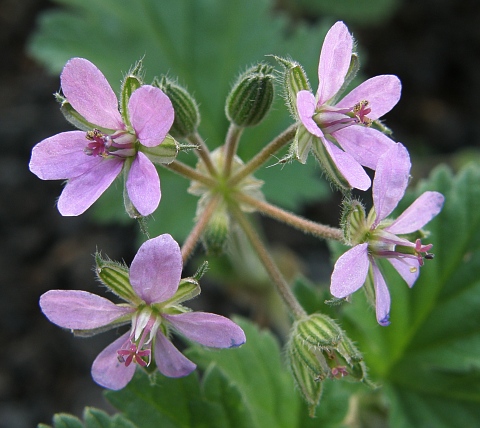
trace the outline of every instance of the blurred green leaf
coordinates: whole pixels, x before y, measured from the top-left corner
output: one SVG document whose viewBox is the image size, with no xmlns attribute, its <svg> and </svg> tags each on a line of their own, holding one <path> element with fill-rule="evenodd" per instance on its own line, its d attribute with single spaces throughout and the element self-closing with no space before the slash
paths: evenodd
<svg viewBox="0 0 480 428">
<path fill-rule="evenodd" d="M 264 55 L 292 56 L 315 75 L 320 47 L 329 25 L 293 28 L 283 16 L 273 12 L 273 2 L 269 0 L 245 0 L 241 2 L 227 2 L 220 0 L 186 0 L 168 1 L 144 0 L 133 2 L 129 0 L 56 0 L 64 9 L 50 9 L 40 16 L 38 27 L 29 44 L 29 52 L 53 73 L 59 73 L 68 59 L 75 56 L 85 57 L 97 65 L 117 90 L 122 76 L 142 56 L 148 84 L 156 75 L 168 73 L 187 86 L 199 103 L 202 116 L 200 130 L 211 149 L 222 144 L 228 125 L 224 111 L 224 102 L 236 75 L 255 62 L 272 60 Z M 313 161 L 306 166 L 292 165 L 264 168 L 257 174 L 258 178 L 269 179 L 264 189 L 268 199 L 286 208 L 292 209 L 305 202 L 324 197 L 328 188 L 321 179 Z M 156 225 L 162 232 L 175 230 L 177 239 L 185 238 L 192 225 L 195 199 L 186 194 L 184 180 L 161 171 L 163 198 Z M 245 161 L 292 122 L 278 93 L 271 114 L 260 126 L 246 131 L 239 149 L 240 155 Z M 94 205 L 95 217 L 101 220 L 124 220 L 121 196 L 112 190 Z"/>
<path fill-rule="evenodd" d="M 391 326 L 385 327 L 376 326 L 375 316 L 362 297 L 362 293 L 356 293 L 353 297 L 354 302 L 345 309 L 346 318 L 344 324 L 360 344 L 374 379 L 387 385 L 391 403 L 390 423 L 392 427 L 431 426 L 436 427 L 475 426 L 480 418 L 480 198 L 480 165 L 471 165 L 455 176 L 445 167 L 436 168 L 429 180 L 421 183 L 415 192 L 409 194 L 397 212 L 401 212 L 417 196 L 427 190 L 439 191 L 446 196 L 445 206 L 440 214 L 425 227 L 432 233 L 427 241 L 434 244 L 435 259 L 426 262 L 414 287 L 410 290 L 394 271 L 386 268 L 387 283 L 392 295 Z"/>
<path fill-rule="evenodd" d="M 91 407 L 86 407 L 83 414 L 84 424 L 75 416 L 63 413 L 56 414 L 53 418 L 53 428 L 138 428 L 122 415 L 118 414 L 111 416 L 101 410 Z M 37 428 L 48 428 L 48 426 L 44 424 L 39 424 Z"/>
</svg>

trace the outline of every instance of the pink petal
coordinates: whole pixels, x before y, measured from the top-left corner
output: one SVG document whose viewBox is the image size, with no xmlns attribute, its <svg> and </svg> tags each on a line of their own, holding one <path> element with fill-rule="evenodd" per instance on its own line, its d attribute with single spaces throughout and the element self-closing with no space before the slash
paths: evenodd
<svg viewBox="0 0 480 428">
<path fill-rule="evenodd" d="M 187 376 L 189 374 L 196 368 L 195 364 L 184 356 L 162 333 L 158 332 L 156 337 L 155 350 L 155 361 L 160 372 L 166 376 L 175 378 Z"/>
<path fill-rule="evenodd" d="M 41 295 L 39 303 L 42 311 L 49 320 L 60 327 L 77 330 L 86 330 L 98 328 L 109 324 L 119 318 L 133 311 L 131 308 L 119 306 L 104 298 L 91 293 L 79 290 L 51 290 Z"/>
<path fill-rule="evenodd" d="M 355 159 L 359 163 L 364 166 L 374 170 L 376 169 L 379 158 L 395 144 L 391 139 L 376 129 L 364 127 L 359 125 L 355 126 L 346 127 L 332 133 L 333 137 L 337 140 L 341 147 Z"/>
<path fill-rule="evenodd" d="M 128 340 L 130 332 L 127 332 L 104 349 L 97 357 L 93 363 L 91 371 L 92 376 L 95 382 L 101 386 L 113 390 L 118 390 L 124 388 L 130 381 L 133 377 L 135 372 L 136 364 L 131 364 L 127 367 L 119 361 L 117 352 Z"/>
<path fill-rule="evenodd" d="M 376 311 L 376 315 L 377 321 L 380 325 L 384 326 L 388 326 L 390 324 L 389 317 L 391 301 L 389 291 L 385 281 L 377 265 L 372 261 L 373 278 L 375 291 Z"/>
<path fill-rule="evenodd" d="M 88 60 L 81 58 L 73 58 L 66 63 L 61 75 L 61 84 L 63 93 L 74 109 L 88 121 L 100 127 L 116 130 L 123 129 L 124 125 L 118 109 L 118 102 L 115 94 L 105 77 L 97 67 Z"/>
<path fill-rule="evenodd" d="M 134 129 L 141 144 L 147 147 L 153 147 L 162 143 L 171 127 L 174 119 L 174 113 L 173 106 L 169 98 L 158 88 L 149 85 L 145 85 L 134 91 L 129 100 L 128 107 L 130 121 Z"/>
<path fill-rule="evenodd" d="M 159 204 L 161 196 L 160 183 L 159 177 L 156 169 L 152 162 L 142 153 L 138 152 L 131 166 L 126 183 L 126 186 L 129 198 L 135 207 L 142 216 L 146 216 L 151 214 L 155 211 Z"/>
<path fill-rule="evenodd" d="M 397 143 L 382 156 L 381 156 L 378 162 L 372 189 L 373 199 L 376 215 L 375 226 L 392 212 L 404 195 L 408 183 L 411 164 L 407 149 L 401 143 Z"/>
<path fill-rule="evenodd" d="M 131 264 L 130 271 L 130 282 L 136 293 L 148 304 L 163 302 L 173 296 L 177 290 L 181 277 L 183 263 L 179 246 L 175 240 L 168 234 L 164 234 L 146 241 L 140 248 Z"/>
<path fill-rule="evenodd" d="M 174 327 L 177 331 L 189 339 L 206 346 L 220 348 L 228 348 L 240 346 L 245 343 L 246 339 L 244 332 L 239 326 L 232 321 L 222 316 L 214 314 L 201 312 L 189 312 L 176 315 L 163 315 Z"/>
<path fill-rule="evenodd" d="M 71 131 L 58 134 L 44 140 L 37 144 L 33 149 L 29 167 L 31 171 L 40 178 L 44 180 L 53 180 L 73 178 L 86 172 L 101 162 L 102 158 L 85 155 L 84 148 L 87 146 L 86 133 L 81 131 Z"/>
<path fill-rule="evenodd" d="M 392 224 L 384 229 L 395 234 L 407 234 L 419 230 L 439 213 L 443 206 L 444 200 L 444 196 L 438 192 L 429 191 L 425 192 L 412 203 Z"/>
<path fill-rule="evenodd" d="M 349 68 L 350 64 L 353 46 L 353 39 L 344 23 L 338 22 L 331 27 L 326 36 L 321 51 L 318 70 L 319 84 L 317 93 L 318 105 L 322 105 L 335 95 L 342 86 Z"/>
<path fill-rule="evenodd" d="M 337 146 L 325 139 L 322 139 L 327 151 L 338 169 L 353 189 L 356 188 L 364 191 L 369 189 L 371 184 L 371 180 L 358 162 L 349 154 L 341 150 Z"/>
<path fill-rule="evenodd" d="M 391 75 L 381 75 L 369 79 L 361 84 L 344 97 L 341 101 L 336 104 L 336 107 L 343 108 L 350 108 L 360 101 L 366 100 L 369 102 L 368 107 L 372 111 L 367 115 L 370 119 L 375 120 L 381 117 L 392 109 L 399 101 L 401 94 L 401 83 L 397 76 Z"/>
<path fill-rule="evenodd" d="M 316 104 L 315 97 L 309 91 L 302 90 L 297 93 L 297 109 L 301 122 L 310 133 L 318 137 L 323 137 L 323 133 L 319 127 L 312 118 L 315 113 Z"/>
<path fill-rule="evenodd" d="M 411 258 L 388 258 L 387 260 L 389 261 L 405 281 L 409 287 L 413 286 L 419 275 L 420 271 L 420 266 L 418 260 Z"/>
<path fill-rule="evenodd" d="M 101 195 L 111 184 L 120 173 L 123 165 L 124 160 L 119 158 L 105 159 L 94 167 L 85 173 L 68 181 L 58 201 L 58 208 L 60 213 L 64 216 L 76 216 L 81 214 L 87 210 Z"/>
<path fill-rule="evenodd" d="M 364 243 L 355 246 L 343 254 L 336 262 L 331 278 L 331 282 L 330 291 L 332 295 L 338 298 L 343 298 L 351 294 L 360 288 L 364 283 L 366 279 L 369 267 L 368 251 L 368 244 Z"/>
</svg>

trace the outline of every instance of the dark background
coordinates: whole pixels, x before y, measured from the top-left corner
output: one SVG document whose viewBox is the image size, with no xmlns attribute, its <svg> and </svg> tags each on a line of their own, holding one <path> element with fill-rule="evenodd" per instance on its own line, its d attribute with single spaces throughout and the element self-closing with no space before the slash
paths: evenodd
<svg viewBox="0 0 480 428">
<path fill-rule="evenodd" d="M 85 404 L 109 409 L 101 395 L 101 390 L 90 378 L 90 366 L 96 355 L 110 340 L 107 334 L 81 340 L 49 323 L 39 311 L 38 298 L 45 290 L 59 288 L 98 291 L 92 270 L 93 254 L 97 247 L 114 259 L 130 262 L 136 251 L 134 243 L 135 226 L 102 226 L 91 223 L 87 216 L 64 218 L 59 215 L 54 203 L 62 188 L 59 182 L 43 182 L 28 171 L 28 163 L 32 146 L 47 137 L 70 128 L 61 115 L 52 95 L 59 89 L 59 76 L 48 76 L 24 51 L 25 44 L 34 28 L 38 13 L 54 5 L 45 0 L 1 0 L 0 5 L 0 132 L 1 144 L 0 167 L 0 324 L 0 428 L 29 428 L 40 422 L 50 423 L 53 412 L 70 412 L 80 415 Z M 414 156 L 414 178 L 424 177 L 435 164 L 445 161 L 456 167 L 464 150 L 477 149 L 480 138 L 480 3 L 476 0 L 404 0 L 393 16 L 380 25 L 361 26 L 347 23 L 369 59 L 362 69 L 366 76 L 391 73 L 398 75 L 403 83 L 402 100 L 388 116 L 388 123 L 395 131 L 395 138 L 405 144 Z M 302 242 L 296 233 L 282 236 L 294 247 Z M 308 206 L 304 213 L 320 212 L 320 206 Z"/>
</svg>

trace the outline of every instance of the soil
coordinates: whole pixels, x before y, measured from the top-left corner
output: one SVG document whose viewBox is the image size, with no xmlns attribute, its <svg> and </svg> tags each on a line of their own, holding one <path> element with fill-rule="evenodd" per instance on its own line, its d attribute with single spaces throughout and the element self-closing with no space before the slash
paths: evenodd
<svg viewBox="0 0 480 428">
<path fill-rule="evenodd" d="M 70 412 L 80 416 L 84 406 L 89 405 L 111 410 L 101 395 L 101 390 L 90 378 L 90 365 L 97 354 L 111 339 L 107 334 L 81 340 L 49 323 L 38 309 L 38 297 L 49 289 L 82 289 L 98 293 L 92 270 L 93 254 L 97 247 L 114 259 L 130 262 L 136 250 L 134 246 L 135 226 L 102 226 L 94 224 L 86 217 L 64 218 L 59 215 L 54 203 L 60 192 L 60 182 L 43 182 L 28 171 L 28 163 L 32 146 L 46 137 L 71 129 L 60 113 L 52 95 L 59 89 L 59 77 L 49 75 L 25 53 L 24 48 L 39 12 L 54 5 L 45 0 L 3 0 L 0 4 L 0 41 L 2 56 L 0 71 L 0 134 L 2 138 L 2 155 L 0 159 L 0 283 L 2 294 L 0 301 L 0 342 L 2 346 L 0 370 L 0 428 L 28 428 L 40 422 L 49 423 L 54 412 Z M 430 166 L 426 159 L 449 159 L 461 149 L 477 147 L 480 140 L 479 70 L 480 65 L 480 6 L 476 0 L 405 0 L 392 18 L 380 25 L 367 28 L 351 28 L 369 58 L 363 70 L 366 75 L 393 73 L 401 78 L 403 85 L 402 101 L 389 116 L 388 125 L 395 129 L 395 136 L 427 165 L 419 174 L 424 175 Z M 319 207 L 311 206 L 306 213 L 320 212 Z M 296 234 L 293 243 L 300 245 Z"/>
</svg>

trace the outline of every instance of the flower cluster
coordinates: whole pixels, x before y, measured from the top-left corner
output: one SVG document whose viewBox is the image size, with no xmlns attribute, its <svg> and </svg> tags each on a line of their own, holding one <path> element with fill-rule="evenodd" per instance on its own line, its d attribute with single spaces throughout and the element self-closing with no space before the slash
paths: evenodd
<svg viewBox="0 0 480 428">
<path fill-rule="evenodd" d="M 66 118 L 80 129 L 55 135 L 40 142 L 33 149 L 29 169 L 43 180 L 68 180 L 57 203 L 61 215 L 74 216 L 84 213 L 123 171 L 125 208 L 131 218 L 152 215 L 161 199 L 160 182 L 154 162 L 190 179 L 189 193 L 199 197 L 194 226 L 181 249 L 170 235 L 164 234 L 143 243 L 129 268 L 96 255 L 97 275 L 102 283 L 125 302 L 116 304 L 102 297 L 80 290 L 50 290 L 40 297 L 40 307 L 51 322 L 80 334 L 89 335 L 128 324 L 131 328 L 101 352 L 92 365 L 92 376 L 98 384 L 114 390 L 122 388 L 133 378 L 136 366 L 154 368 L 169 377 L 183 377 L 195 369 L 195 364 L 178 351 L 169 339 L 172 331 L 208 347 L 227 348 L 241 346 L 246 340 L 243 330 L 227 318 L 214 314 L 191 311 L 182 304 L 199 293 L 198 276 L 181 279 L 182 267 L 200 240 L 208 251 L 220 253 L 227 249 L 231 239 L 241 233 L 262 264 L 294 319 L 286 353 L 294 379 L 313 413 L 322 392 L 321 380 L 346 378 L 367 383 L 366 369 L 359 351 L 334 320 L 320 313 L 308 315 L 297 300 L 245 213 L 258 211 L 318 237 L 340 241 L 352 247 L 337 260 L 331 278 L 331 294 L 339 299 L 345 299 L 364 285 L 374 306 L 379 325 L 388 326 L 391 302 L 389 290 L 382 272 L 382 259 L 386 259 L 411 288 L 425 260 L 433 258 L 430 245 L 421 242 L 428 235 L 421 229 L 441 211 L 445 198 L 438 192 L 426 191 L 395 220 L 388 218 L 404 196 L 410 177 L 410 157 L 406 147 L 390 138 L 388 129 L 378 120 L 394 107 L 400 98 L 401 82 L 395 75 L 382 75 L 366 80 L 344 96 L 358 69 L 358 57 L 354 50 L 354 40 L 344 23 L 338 21 L 327 33 L 320 55 L 318 70 L 319 86 L 315 95 L 302 68 L 292 60 L 276 58 L 284 68 L 283 81 L 287 104 L 296 121 L 246 163 L 238 157 L 237 151 L 244 129 L 261 123 L 271 109 L 275 92 L 273 67 L 263 63 L 253 66 L 240 75 L 227 98 L 225 112 L 230 124 L 224 145 L 211 152 L 198 132 L 200 117 L 197 103 L 187 90 L 165 76 L 145 85 L 139 64 L 124 79 L 119 100 L 101 72 L 87 59 L 73 58 L 67 63 L 61 75 L 62 94 L 57 95 Z M 345 209 L 341 229 L 317 224 L 270 204 L 261 191 L 263 182 L 251 175 L 264 163 L 291 142 L 290 149 L 284 161 L 295 159 L 305 164 L 310 151 L 333 184 L 343 192 Z M 366 191 L 372 186 L 373 206 L 368 215 L 361 203 L 352 198 L 352 189 Z M 193 149 L 198 159 L 195 169 L 176 159 L 181 148 Z M 374 171 L 373 184 L 364 167 Z M 170 134 L 189 143 L 182 146 Z"/>
</svg>

